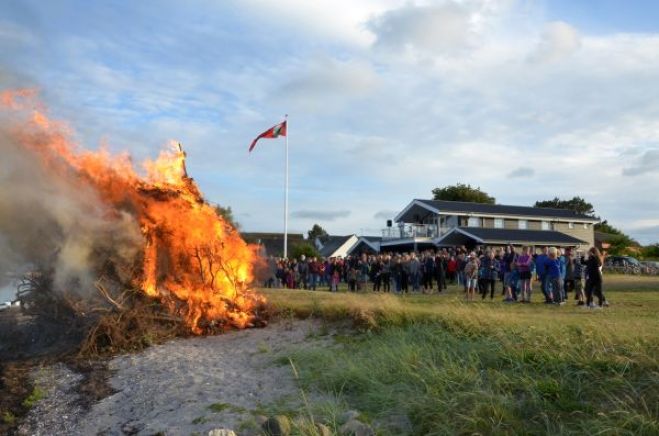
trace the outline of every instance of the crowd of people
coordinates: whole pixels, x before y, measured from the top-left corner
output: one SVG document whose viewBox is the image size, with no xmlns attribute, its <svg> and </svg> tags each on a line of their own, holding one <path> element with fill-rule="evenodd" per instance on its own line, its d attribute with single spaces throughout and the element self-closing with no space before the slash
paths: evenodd
<svg viewBox="0 0 659 436">
<path fill-rule="evenodd" d="M 477 294 L 483 299 L 494 299 L 498 282 L 505 302 L 531 303 L 534 283 L 538 283 L 545 304 L 565 304 L 568 300 L 568 294 L 573 292 L 577 304 L 592 308 L 609 305 L 604 296 L 602 272 L 603 258 L 597 248 L 592 247 L 585 256 L 569 248 L 546 247 L 536 250 L 525 246 L 519 250 L 511 245 L 504 247 L 480 247 L 470 252 L 464 247 L 407 253 L 362 254 L 357 256 L 322 258 L 309 258 L 302 256 L 298 259 L 269 258 L 265 286 L 315 290 L 325 288 L 333 292 L 338 291 L 340 283 L 345 283 L 350 292 L 364 291 L 406 293 L 410 292 L 429 293 L 446 291 L 448 283 L 461 285 L 467 301 L 475 300 Z M 593 304 L 596 296 L 598 304 Z"/>
</svg>

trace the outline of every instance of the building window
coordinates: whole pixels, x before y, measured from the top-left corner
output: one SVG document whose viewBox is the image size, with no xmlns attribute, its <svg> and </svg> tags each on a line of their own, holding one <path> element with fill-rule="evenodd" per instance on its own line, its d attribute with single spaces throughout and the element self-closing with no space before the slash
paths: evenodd
<svg viewBox="0 0 659 436">
<path fill-rule="evenodd" d="M 527 220 L 519 220 L 518 223 L 518 228 L 521 229 L 527 229 Z"/>
<path fill-rule="evenodd" d="M 500 218 L 495 218 L 494 221 L 494 228 L 498 228 L 499 229 L 504 228 L 504 219 Z"/>
<path fill-rule="evenodd" d="M 480 222 L 480 218 L 476 217 L 469 217 L 468 220 L 467 226 L 470 227 L 479 227 L 481 226 Z"/>
<path fill-rule="evenodd" d="M 548 221 L 542 221 L 541 226 L 542 230 L 550 230 L 550 222 Z"/>
<path fill-rule="evenodd" d="M 569 222 L 568 224 L 568 228 L 570 229 L 574 229 L 574 224 L 573 222 Z"/>
</svg>

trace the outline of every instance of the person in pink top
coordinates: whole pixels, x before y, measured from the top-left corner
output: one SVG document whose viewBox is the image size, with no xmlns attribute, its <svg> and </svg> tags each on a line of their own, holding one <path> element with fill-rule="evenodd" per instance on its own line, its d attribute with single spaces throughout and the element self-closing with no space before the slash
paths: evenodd
<svg viewBox="0 0 659 436">
<path fill-rule="evenodd" d="M 521 297 L 520 302 L 525 303 L 531 303 L 531 265 L 533 260 L 530 254 L 530 248 L 526 246 L 522 250 L 522 254 L 516 258 L 516 266 L 519 272 L 520 278 Z"/>
</svg>

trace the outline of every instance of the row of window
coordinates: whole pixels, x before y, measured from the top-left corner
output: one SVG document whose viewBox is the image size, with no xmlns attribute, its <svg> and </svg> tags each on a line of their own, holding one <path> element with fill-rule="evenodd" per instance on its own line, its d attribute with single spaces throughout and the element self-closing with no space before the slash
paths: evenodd
<svg viewBox="0 0 659 436">
<path fill-rule="evenodd" d="M 482 227 L 482 219 L 478 217 L 469 217 L 467 225 L 469 227 Z M 494 218 L 494 228 L 504 228 L 504 218 Z M 551 230 L 553 225 L 548 221 L 541 221 L 541 230 Z M 518 229 L 528 229 L 528 220 L 517 220 L 518 224 Z M 568 228 L 571 229 L 575 229 L 575 223 L 569 221 Z M 588 223 L 583 224 L 584 229 L 588 229 Z"/>
</svg>

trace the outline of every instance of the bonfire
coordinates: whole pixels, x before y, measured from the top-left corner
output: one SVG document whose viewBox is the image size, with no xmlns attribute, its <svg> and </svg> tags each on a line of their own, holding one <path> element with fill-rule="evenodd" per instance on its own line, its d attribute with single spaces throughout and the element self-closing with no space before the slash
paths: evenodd
<svg viewBox="0 0 659 436">
<path fill-rule="evenodd" d="M 171 334 L 209 334 L 232 328 L 244 328 L 264 323 L 262 311 L 264 300 L 250 288 L 255 264 L 259 261 L 256 249 L 243 241 L 236 229 L 226 222 L 203 197 L 197 185 L 186 171 L 186 155 L 180 144 L 174 142 L 154 160 L 144 162 L 141 169 L 136 169 L 127 153 L 115 156 L 103 148 L 97 151 L 86 150 L 76 144 L 72 132 L 63 122 L 50 119 L 33 90 L 11 90 L 0 95 L 3 117 L 0 140 L 7 171 L 2 177 L 0 232 L 0 247 L 12 252 L 13 263 L 2 268 L 24 269 L 25 277 L 17 294 L 27 314 L 74 319 L 87 332 L 80 351 L 97 354 L 106 349 L 130 348 L 162 327 Z"/>
</svg>

